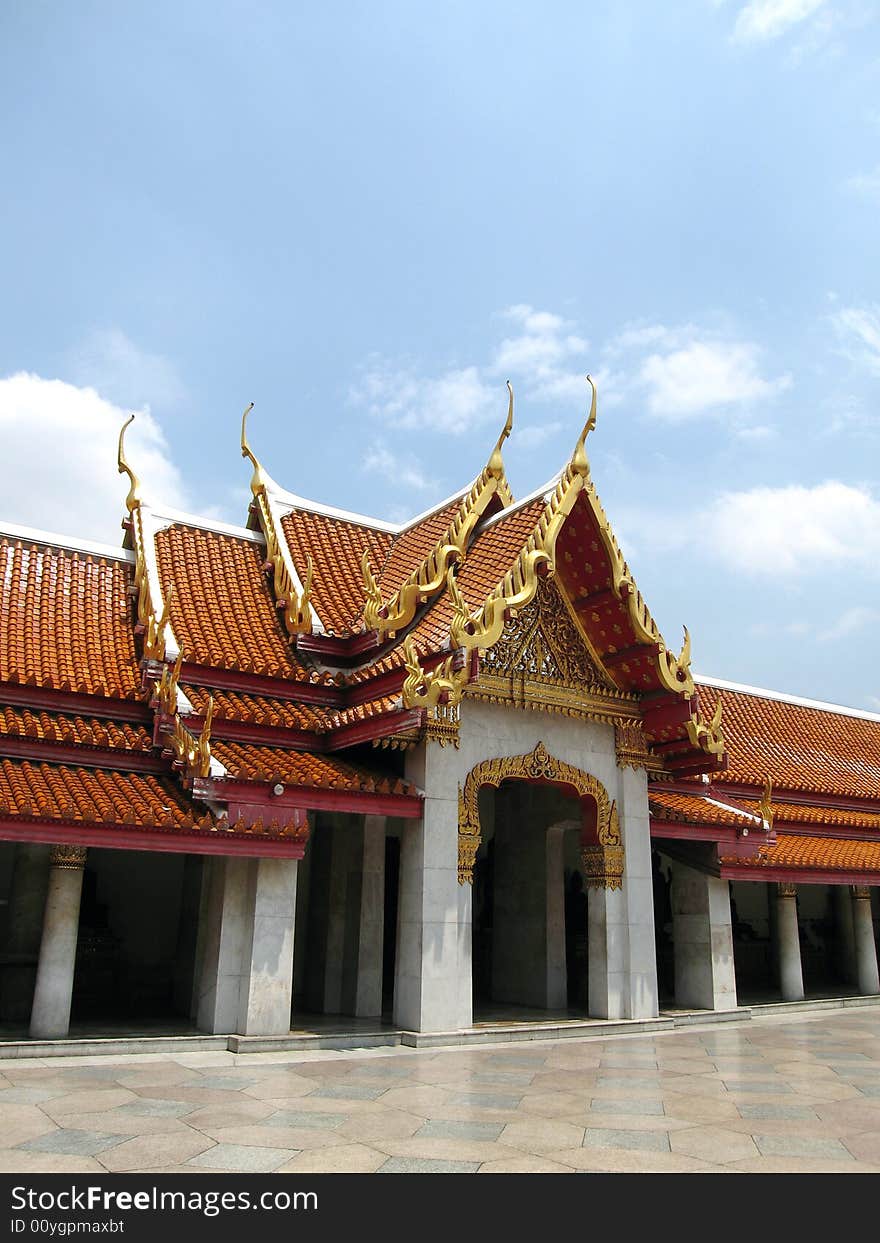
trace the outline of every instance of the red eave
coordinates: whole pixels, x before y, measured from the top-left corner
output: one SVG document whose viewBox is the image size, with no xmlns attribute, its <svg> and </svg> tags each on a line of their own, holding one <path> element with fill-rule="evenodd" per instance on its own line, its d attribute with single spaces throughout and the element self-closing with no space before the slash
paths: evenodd
<svg viewBox="0 0 880 1243">
<path fill-rule="evenodd" d="M 18 683 L 2 682 L 0 686 L 0 702 L 14 706 L 37 708 L 53 712 L 150 725 L 152 715 L 144 704 L 136 700 L 118 699 L 34 686 Z"/>
<path fill-rule="evenodd" d="M 334 686 L 248 673 L 236 670 L 187 663 L 183 663 L 180 678 L 181 682 L 201 686 L 275 697 L 305 704 L 310 703 L 341 708 L 346 706 L 345 692 L 343 688 Z"/>
<path fill-rule="evenodd" d="M 42 763 L 75 765 L 80 767 L 110 769 L 125 772 L 147 772 L 167 775 L 168 765 L 153 752 L 96 747 L 86 744 L 76 744 L 12 735 L 1 735 L 0 740 L 0 755 L 11 758 L 22 758 Z"/>
<path fill-rule="evenodd" d="M 288 858 L 299 859 L 304 855 L 306 841 L 223 831 L 215 834 L 204 831 L 179 829 L 162 830 L 135 825 L 61 820 L 31 819 L 23 816 L 0 818 L 0 840 L 53 844 L 69 844 L 97 848 L 223 856 Z"/>
<path fill-rule="evenodd" d="M 285 786 L 284 793 L 276 797 L 272 792 L 273 786 L 267 781 L 251 781 L 226 777 L 218 778 L 196 779 L 193 783 L 193 796 L 201 800 L 213 800 L 228 805 L 230 821 L 235 819 L 234 810 L 247 811 L 249 815 L 261 815 L 263 819 L 280 817 L 288 810 L 334 811 L 381 815 L 417 820 L 424 814 L 421 795 L 387 793 L 302 786 Z"/>
<path fill-rule="evenodd" d="M 424 709 L 397 709 L 335 728 L 324 735 L 324 750 L 331 752 L 383 738 L 398 733 L 418 729 L 423 725 L 425 716 Z"/>
<path fill-rule="evenodd" d="M 720 877 L 731 881 L 837 885 L 880 885 L 880 871 L 852 871 L 833 869 L 821 869 L 763 866 L 759 867 L 740 867 L 722 862 L 720 868 Z"/>
</svg>

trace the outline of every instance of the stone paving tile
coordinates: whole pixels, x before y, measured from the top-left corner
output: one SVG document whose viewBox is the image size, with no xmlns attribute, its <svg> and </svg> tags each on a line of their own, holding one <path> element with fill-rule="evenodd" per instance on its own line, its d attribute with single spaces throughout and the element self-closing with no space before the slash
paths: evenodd
<svg viewBox="0 0 880 1243">
<path fill-rule="evenodd" d="M 565 1149 L 545 1154 L 548 1158 L 584 1171 L 605 1172 L 682 1172 L 719 1171 L 722 1167 L 687 1156 L 663 1151 L 640 1151 L 621 1147 L 613 1148 L 583 1147 L 579 1149 Z"/>
<path fill-rule="evenodd" d="M 637 1087 L 641 1085 L 650 1086 L 660 1086 L 660 1078 L 658 1074 L 635 1071 L 628 1075 L 611 1075 L 599 1074 L 595 1084 L 599 1088 L 624 1088 Z"/>
<path fill-rule="evenodd" d="M 806 1137 L 802 1135 L 771 1135 L 762 1133 L 753 1135 L 755 1142 L 762 1155 L 778 1157 L 804 1157 L 838 1161 L 852 1159 L 852 1154 L 837 1140 L 829 1138 Z"/>
<path fill-rule="evenodd" d="M 495 1161 L 485 1162 L 478 1167 L 477 1174 L 497 1174 L 560 1173 L 576 1173 L 574 1169 L 559 1162 L 549 1160 L 545 1158 L 530 1156 L 519 1156 Z"/>
<path fill-rule="evenodd" d="M 481 1163 L 455 1160 L 444 1160 L 421 1158 L 409 1158 L 393 1157 L 387 1159 L 378 1169 L 378 1173 L 472 1173 L 477 1171 Z"/>
<path fill-rule="evenodd" d="M 2 1116 L 2 1140 L 5 1147 L 12 1148 L 18 1144 L 56 1130 L 58 1125 L 35 1105 L 21 1104 L 3 1107 Z"/>
<path fill-rule="evenodd" d="M 262 1125 L 269 1126 L 301 1127 L 312 1128 L 334 1128 L 349 1120 L 350 1115 L 343 1113 L 334 1113 L 286 1109 L 280 1109 L 264 1119 Z"/>
<path fill-rule="evenodd" d="M 112 1146 L 119 1144 L 122 1138 L 119 1134 L 62 1128 L 46 1135 L 27 1141 L 19 1147 L 29 1151 L 49 1153 L 59 1153 L 72 1156 L 94 1156 Z"/>
<path fill-rule="evenodd" d="M 234 1075 L 214 1075 L 203 1077 L 199 1080 L 189 1083 L 190 1087 L 200 1090 L 207 1090 L 240 1091 L 246 1088 L 253 1087 L 257 1081 L 252 1077 L 238 1077 Z"/>
<path fill-rule="evenodd" d="M 118 1107 L 110 1110 L 65 1114 L 61 1120 L 62 1125 L 68 1129 L 104 1131 L 123 1137 L 141 1134 L 164 1134 L 185 1129 L 185 1124 L 173 1117 L 147 1117 L 120 1112 L 125 1107 Z"/>
<path fill-rule="evenodd" d="M 500 1133 L 501 1142 L 530 1154 L 541 1154 L 564 1147 L 575 1146 L 583 1142 L 585 1126 L 559 1120 L 533 1119 L 526 1121 L 515 1121 L 504 1126 Z"/>
<path fill-rule="evenodd" d="M 365 1145 L 355 1143 L 317 1150 L 303 1151 L 276 1169 L 275 1173 L 317 1173 L 328 1172 L 373 1173 L 388 1160 L 387 1155 Z"/>
<path fill-rule="evenodd" d="M 425 1124 L 426 1119 L 403 1111 L 390 1109 L 379 1113 L 353 1115 L 340 1126 L 339 1132 L 347 1138 L 368 1143 L 389 1138 L 410 1138 Z"/>
<path fill-rule="evenodd" d="M 260 1147 L 251 1147 L 243 1145 L 224 1143 L 211 1148 L 187 1162 L 190 1169 L 207 1169 L 254 1173 L 272 1172 L 287 1162 L 296 1154 L 292 1151 L 280 1148 Z"/>
<path fill-rule="evenodd" d="M 347 1082 L 336 1084 L 329 1084 L 316 1089 L 312 1096 L 318 1098 L 331 1098 L 351 1100 L 374 1100 L 385 1093 L 386 1089 L 385 1085 L 375 1086 L 367 1084 Z"/>
<path fill-rule="evenodd" d="M 446 1093 L 446 1100 L 451 1104 L 473 1105 L 478 1107 L 482 1105 L 488 1108 L 499 1110 L 515 1110 L 523 1099 L 520 1095 L 471 1092 L 462 1091 Z"/>
<path fill-rule="evenodd" d="M 587 1127 L 583 1141 L 584 1147 L 638 1149 L 656 1151 L 670 1151 L 669 1137 L 665 1131 L 659 1132 Z"/>
<path fill-rule="evenodd" d="M 130 1172 L 148 1168 L 182 1165 L 190 1158 L 214 1146 L 213 1140 L 191 1129 L 177 1133 L 157 1135 L 139 1136 L 117 1145 L 101 1154 L 101 1163 L 109 1170 L 115 1172 Z"/>
<path fill-rule="evenodd" d="M 471 1076 L 470 1082 L 475 1086 L 528 1087 L 537 1078 L 534 1074 L 520 1071 L 490 1071 L 488 1072 L 476 1073 Z"/>
<path fill-rule="evenodd" d="M 94 1158 L 81 1155 L 74 1156 L 56 1153 L 31 1152 L 19 1148 L 14 1150 L 6 1149 L 0 1150 L 0 1173 L 73 1173 L 104 1172 L 104 1167 Z"/>
<path fill-rule="evenodd" d="M 54 1098 L 43 1106 L 45 1113 L 54 1118 L 59 1118 L 68 1113 L 94 1112 L 110 1109 L 135 1099 L 135 1093 L 121 1088 L 110 1088 L 112 1089 L 73 1091 Z"/>
<path fill-rule="evenodd" d="M 728 1168 L 750 1173 L 791 1173 L 802 1174 L 855 1173 L 875 1174 L 880 1173 L 880 1165 L 863 1163 L 854 1160 L 844 1161 L 798 1157 L 774 1157 L 763 1155 L 762 1156 L 732 1163 Z"/>
<path fill-rule="evenodd" d="M 618 1100 L 596 1098 L 590 1100 L 590 1110 L 607 1114 L 616 1114 L 643 1116 L 648 1115 L 664 1115 L 663 1100 L 656 1098 L 634 1098 Z"/>
<path fill-rule="evenodd" d="M 254 1124 L 211 1128 L 201 1133 L 223 1146 L 282 1148 L 292 1153 L 304 1150 L 321 1149 L 345 1143 L 337 1131 L 326 1128 L 302 1128 L 270 1127 Z"/>
<path fill-rule="evenodd" d="M 735 1119 L 740 1117 L 736 1102 L 728 1097 L 689 1095 L 678 1095 L 666 1094 L 663 1099 L 665 1113 L 668 1117 L 698 1121 L 722 1121 L 729 1118 Z"/>
<path fill-rule="evenodd" d="M 193 1112 L 190 1102 L 177 1101 L 167 1099 L 142 1097 L 128 1102 L 117 1107 L 113 1112 L 117 1114 L 131 1115 L 141 1117 L 152 1117 L 161 1118 L 176 1117 Z"/>
<path fill-rule="evenodd" d="M 496 1123 L 465 1121 L 432 1120 L 424 1123 L 414 1134 L 415 1138 L 463 1139 L 495 1141 L 501 1136 L 502 1131 L 508 1132 L 509 1128 Z"/>
<path fill-rule="evenodd" d="M 748 1120 L 754 1119 L 761 1120 L 775 1119 L 782 1120 L 818 1120 L 818 1115 L 810 1107 L 803 1105 L 764 1103 L 740 1103 L 737 1108 L 742 1118 Z"/>
<path fill-rule="evenodd" d="M 845 1141 L 846 1146 L 857 1160 L 863 1162 L 868 1162 L 880 1165 L 880 1130 L 866 1131 L 856 1135 L 847 1135 Z"/>
<path fill-rule="evenodd" d="M 65 1094 L 62 1089 L 54 1089 L 34 1087 L 7 1087 L 0 1092 L 0 1109 L 4 1109 L 11 1104 L 37 1104 Z"/>
<path fill-rule="evenodd" d="M 250 1088 L 243 1089 L 242 1095 L 258 1099 L 271 1100 L 281 1098 L 293 1099 L 311 1094 L 316 1090 L 316 1084 L 314 1080 L 307 1079 L 299 1075 L 277 1075 L 262 1081 Z"/>
<path fill-rule="evenodd" d="M 752 1080 L 724 1078 L 724 1088 L 731 1094 L 752 1093 L 758 1093 L 766 1095 L 778 1095 L 791 1094 L 794 1090 L 789 1083 L 781 1080 L 761 1079 Z"/>
<path fill-rule="evenodd" d="M 672 1132 L 669 1137 L 670 1149 L 676 1153 L 715 1163 L 726 1163 L 758 1155 L 759 1151 L 751 1136 L 727 1128 L 715 1126 L 700 1126 Z"/>
<path fill-rule="evenodd" d="M 270 1117 L 274 1111 L 274 1107 L 267 1102 L 252 1100 L 248 1098 L 236 1098 L 227 1105 L 208 1105 L 201 1109 L 191 1107 L 190 1112 L 185 1115 L 187 1125 L 209 1133 L 213 1128 L 232 1125 L 247 1125 Z"/>
<path fill-rule="evenodd" d="M 370 1146 L 385 1152 L 389 1157 L 411 1158 L 450 1161 L 483 1162 L 521 1156 L 522 1152 L 500 1141 L 490 1141 L 422 1137 L 409 1139 L 386 1139 L 378 1140 Z"/>
<path fill-rule="evenodd" d="M 502 1067 L 521 1067 L 537 1069 L 546 1065 L 548 1060 L 546 1055 L 514 1052 L 492 1054 L 487 1057 L 487 1064 Z"/>
</svg>

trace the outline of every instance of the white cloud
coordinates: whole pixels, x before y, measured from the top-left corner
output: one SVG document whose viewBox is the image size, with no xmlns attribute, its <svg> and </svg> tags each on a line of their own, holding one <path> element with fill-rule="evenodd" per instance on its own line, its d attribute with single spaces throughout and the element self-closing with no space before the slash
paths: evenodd
<svg viewBox="0 0 880 1243">
<path fill-rule="evenodd" d="M 868 307 L 853 307 L 843 308 L 832 316 L 832 322 L 842 341 L 842 351 L 850 360 L 865 366 L 874 373 L 880 375 L 880 306 L 875 305 Z"/>
<path fill-rule="evenodd" d="M 751 0 L 738 14 L 733 37 L 738 42 L 756 42 L 774 39 L 809 18 L 823 6 L 825 0 Z"/>
<path fill-rule="evenodd" d="M 420 377 L 411 369 L 394 367 L 387 359 L 372 355 L 362 370 L 359 381 L 350 391 L 351 400 L 366 407 L 370 414 L 391 427 L 432 430 L 461 436 L 475 427 L 503 416 L 505 408 L 503 392 L 497 385 L 487 385 L 476 366 L 449 370 L 434 378 Z"/>
<path fill-rule="evenodd" d="M 544 424 L 534 424 L 516 429 L 516 447 L 530 450 L 538 447 L 561 432 L 565 425 L 560 421 L 555 420 Z"/>
<path fill-rule="evenodd" d="M 644 360 L 639 371 L 639 380 L 646 390 L 649 413 L 671 421 L 681 421 L 733 405 L 771 400 L 791 385 L 791 376 L 786 374 L 773 379 L 765 379 L 759 372 L 760 350 L 754 343 L 743 342 L 695 340 L 684 347 L 665 354 L 654 353 Z"/>
<path fill-rule="evenodd" d="M 116 455 L 119 430 L 130 412 L 106 400 L 93 389 L 20 372 L 0 381 L 0 428 L 4 448 L 0 470 L 2 497 L 0 516 L 10 522 L 114 544 L 121 542 L 120 526 L 128 484 L 117 472 Z M 187 499 L 177 470 L 170 459 L 162 431 L 148 410 L 141 410 L 127 435 L 126 448 L 130 462 L 143 482 L 145 497 L 186 509 Z"/>
<path fill-rule="evenodd" d="M 139 408 L 145 405 L 161 408 L 173 407 L 185 398 L 185 388 L 173 364 L 166 357 L 143 350 L 133 342 L 118 327 L 93 331 L 80 346 L 69 353 L 67 360 L 71 379 L 81 387 L 92 387 L 114 402 L 126 407 Z"/>
<path fill-rule="evenodd" d="M 880 617 L 880 610 L 863 606 L 856 606 L 844 611 L 834 624 L 819 635 L 821 641 L 833 641 L 851 636 L 876 622 Z"/>
<path fill-rule="evenodd" d="M 521 376 L 527 380 L 527 395 L 536 400 L 583 401 L 586 390 L 585 384 L 587 340 L 574 331 L 576 324 L 550 312 L 536 310 L 528 304 L 518 304 L 505 309 L 503 315 L 520 329 L 516 335 L 504 338 L 496 349 L 490 368 L 494 374 L 514 377 Z"/>
<path fill-rule="evenodd" d="M 410 455 L 397 455 L 381 443 L 375 443 L 368 449 L 363 462 L 364 471 L 374 473 L 391 482 L 416 491 L 434 490 L 436 481 L 426 474 L 417 459 Z"/>
<path fill-rule="evenodd" d="M 738 427 L 734 429 L 735 436 L 739 439 L 748 442 L 758 442 L 765 441 L 772 438 L 777 434 L 774 427 L 766 425 L 757 425 L 755 426 L 748 426 Z"/>
<path fill-rule="evenodd" d="M 880 503 L 865 489 L 832 480 L 810 487 L 794 485 L 776 488 L 766 487 L 722 494 L 697 520 L 697 526 L 710 550 L 731 569 L 753 575 L 798 575 L 827 567 L 852 568 L 875 575 L 880 564 Z"/>
</svg>

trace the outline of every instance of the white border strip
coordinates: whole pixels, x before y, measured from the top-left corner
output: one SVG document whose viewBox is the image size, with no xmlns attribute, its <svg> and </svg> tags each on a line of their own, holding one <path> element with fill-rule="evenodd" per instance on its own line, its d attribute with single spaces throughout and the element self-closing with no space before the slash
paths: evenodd
<svg viewBox="0 0 880 1243">
<path fill-rule="evenodd" d="M 130 550 L 48 531 L 0 521 L 0 534 L 24 542 L 51 547 L 56 547 L 131 563 L 135 562 L 135 554 Z"/>
</svg>

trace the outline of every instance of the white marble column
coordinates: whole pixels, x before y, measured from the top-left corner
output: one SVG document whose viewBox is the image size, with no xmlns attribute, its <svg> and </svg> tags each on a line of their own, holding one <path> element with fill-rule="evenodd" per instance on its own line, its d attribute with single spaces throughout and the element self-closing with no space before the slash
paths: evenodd
<svg viewBox="0 0 880 1243">
<path fill-rule="evenodd" d="M 880 980 L 871 906 L 871 891 L 869 887 L 854 886 L 852 890 L 852 909 L 857 981 L 859 993 L 863 995 L 875 995 L 880 993 Z"/>
<path fill-rule="evenodd" d="M 397 944 L 394 997 L 394 1023 L 407 1031 L 437 1032 L 472 1026 L 471 930 L 471 884 L 458 884 L 458 807 L 456 782 L 444 773 L 444 752 L 436 742 L 426 741 L 407 754 L 406 778 L 425 791 L 423 819 L 404 821 L 401 841 Z"/>
<path fill-rule="evenodd" d="M 566 1010 L 568 1002 L 566 947 L 564 862 L 565 854 L 565 832 L 571 830 L 578 831 L 579 825 L 566 823 L 551 826 L 546 832 L 545 857 L 546 990 L 545 1005 L 550 1010 Z"/>
<path fill-rule="evenodd" d="M 728 882 L 675 862 L 673 866 L 672 885 L 675 997 L 676 1007 L 724 1011 L 737 1008 L 737 1001 Z"/>
<path fill-rule="evenodd" d="M 56 1039 L 68 1036 L 74 978 L 80 905 L 86 849 L 78 846 L 53 846 L 50 853 L 50 866 L 29 1035 L 35 1039 Z"/>
<path fill-rule="evenodd" d="M 357 1017 L 380 1017 L 382 1012 L 385 891 L 385 856 L 386 818 L 382 816 L 365 816 L 362 837 L 358 941 L 354 1013 Z"/>
<path fill-rule="evenodd" d="M 792 884 L 780 883 L 777 888 L 777 927 L 779 942 L 779 964 L 780 986 L 782 998 L 787 1001 L 795 1001 L 804 999 L 804 991 L 797 911 L 796 887 Z"/>
<path fill-rule="evenodd" d="M 247 1035 L 283 1035 L 289 1033 L 292 1004 L 293 964 L 297 871 L 297 859 L 264 858 L 250 861 L 247 900 L 248 915 L 242 967 L 242 986 L 239 999 L 238 1032 Z"/>
<path fill-rule="evenodd" d="M 218 857 L 211 860 L 199 984 L 198 1025 L 203 1032 L 253 1035 L 279 1035 L 290 1031 L 297 866 L 296 859 L 247 859 Z"/>
<path fill-rule="evenodd" d="M 618 810 L 625 857 L 623 883 L 627 920 L 626 950 L 627 954 L 623 1003 L 625 1016 L 634 1019 L 654 1018 L 659 1013 L 651 854 L 650 824 L 646 773 L 644 769 L 628 766 L 620 769 Z"/>
<path fill-rule="evenodd" d="M 588 887 L 588 1012 L 590 1017 L 612 1019 L 626 1017 L 626 967 L 628 934 L 625 897 L 622 890 Z"/>
</svg>

